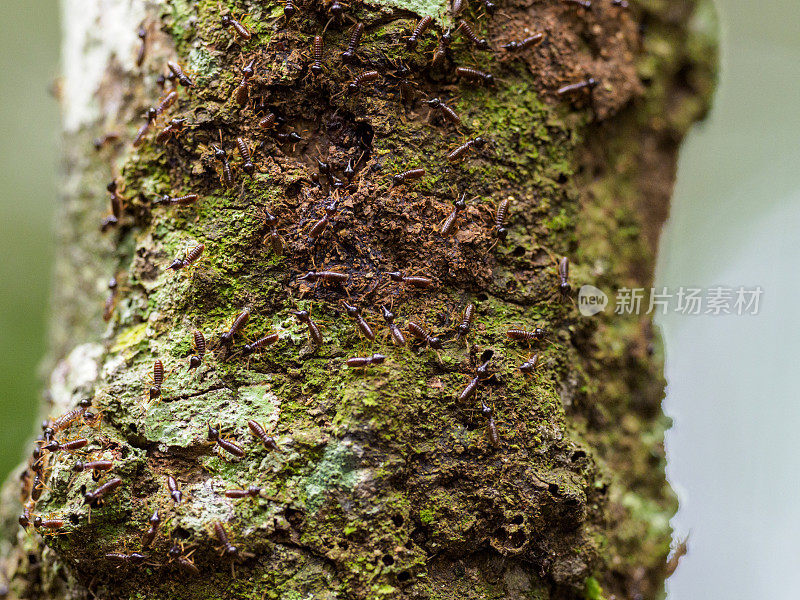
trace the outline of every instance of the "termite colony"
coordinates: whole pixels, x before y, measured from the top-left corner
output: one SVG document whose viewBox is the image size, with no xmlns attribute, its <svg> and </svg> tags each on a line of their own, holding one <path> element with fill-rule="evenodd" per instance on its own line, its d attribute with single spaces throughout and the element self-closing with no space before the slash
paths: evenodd
<svg viewBox="0 0 800 600">
<path fill-rule="evenodd" d="M 296 361 L 319 352 L 326 344 L 324 313 L 349 326 L 360 351 L 337 358 L 338 366 L 363 379 L 415 354 L 441 365 L 439 352 L 462 353 L 457 373 L 464 383 L 451 391 L 461 410 L 481 413 L 488 453 L 503 447 L 503 425 L 482 388 L 500 389 L 507 377 L 530 377 L 536 370 L 539 354 L 523 356 L 520 350 L 549 338 L 544 328 L 508 323 L 506 339 L 493 339 L 521 354 L 517 365 L 498 364 L 495 349 L 476 350 L 469 341 L 482 307 L 469 290 L 491 281 L 491 271 L 481 266 L 512 237 L 517 216 L 507 195 L 469 191 L 469 168 L 497 160 L 492 132 L 473 125 L 479 116 L 459 111 L 458 91 L 481 85 L 502 90 L 504 66 L 547 46 L 547 33 L 533 30 L 519 39 L 502 38 L 501 29 L 488 24 L 492 14 L 503 10 L 488 1 L 470 8 L 460 7 L 441 27 L 431 16 L 390 32 L 393 42 L 377 50 L 368 43 L 386 23 L 364 7 L 286 1 L 281 15 L 253 25 L 252 18 L 222 13 L 207 51 L 226 50 L 227 64 L 218 66 L 214 87 L 216 114 L 200 104 L 204 86 L 213 84 L 176 59 L 166 61 L 158 80 L 164 93 L 145 114 L 132 140 L 133 152 L 154 155 L 181 182 L 180 189 L 161 189 L 150 197 L 112 181 L 109 187 L 111 214 L 101 220 L 102 231 L 145 226 L 154 218 L 191 228 L 160 265 L 160 274 L 174 286 L 203 281 L 203 262 L 217 259 L 215 238 L 201 235 L 204 204 L 212 195 L 236 198 L 248 226 L 258 219 L 256 256 L 288 268 L 280 331 L 253 331 L 251 319 L 263 323 L 264 316 L 246 305 L 222 329 L 214 324 L 194 324 L 191 353 L 177 366 L 166 356 L 149 360 L 150 380 L 140 400 L 143 412 L 175 395 L 165 391 L 174 367 L 198 374 L 223 362 L 249 366 L 276 348 L 286 354 L 290 338 L 306 340 Z M 47 534 L 69 529 L 69 515 L 39 515 L 34 508 L 47 483 L 48 460 L 75 452 L 74 473 L 89 474 L 98 485 L 83 492 L 88 507 L 99 508 L 124 489 L 123 479 L 115 476 L 116 460 L 92 435 L 60 439 L 60 434 L 95 424 L 100 418 L 86 404 L 47 424 L 24 480 L 25 512 L 19 522 Z M 377 152 L 381 127 L 393 127 L 368 114 L 372 100 L 396 104 L 397 114 L 425 115 L 427 129 L 448 139 L 446 151 L 406 165 L 387 160 L 388 149 Z M 180 482 L 170 475 L 162 484 L 173 505 L 150 506 L 140 548 L 106 554 L 106 558 L 121 565 L 174 565 L 189 577 L 200 573 L 189 552 L 174 544 L 158 558 L 160 524 L 185 501 Z M 228 461 L 247 457 L 251 446 L 225 436 L 233 424 L 204 423 L 206 449 Z M 567 97 L 581 106 L 590 106 L 600 81 L 587 73 L 550 90 L 550 98 Z M 553 281 L 546 301 L 569 306 L 568 260 L 563 257 L 555 268 L 543 267 Z M 450 315 L 436 323 L 423 313 L 403 315 L 406 306 L 420 307 L 429 298 L 440 303 L 445 289 L 462 291 L 449 305 Z M 257 188 L 275 178 L 290 182 L 272 206 L 250 200 Z M 222 522 L 215 522 L 208 538 L 230 558 L 242 556 Z M 253 441 L 272 453 L 283 449 L 263 425 L 247 420 Z M 223 491 L 227 499 L 263 499 L 264 480 Z M 113 323 L 114 311 L 125 294 L 115 276 L 102 318 Z M 405 210 L 422 228 L 425 244 L 396 226 Z M 147 73 L 146 35 L 135 60 Z M 328 99 L 323 113 L 305 97 Z M 558 10 L 589 10 L 588 1 L 575 8 L 564 2 Z M 174 165 L 190 161 L 191 174 Z M 608 1 L 590 10 L 612 10 Z M 429 271 L 407 265 L 430 265 Z"/>
</svg>

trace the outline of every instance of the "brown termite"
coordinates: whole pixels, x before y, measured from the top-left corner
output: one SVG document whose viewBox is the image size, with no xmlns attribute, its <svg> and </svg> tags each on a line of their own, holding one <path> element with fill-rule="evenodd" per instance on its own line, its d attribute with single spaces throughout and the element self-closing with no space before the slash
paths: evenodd
<svg viewBox="0 0 800 600">
<path fill-rule="evenodd" d="M 77 439 L 60 442 L 56 440 L 53 440 L 43 445 L 43 449 L 51 452 L 68 451 L 68 452 L 82 448 L 88 445 L 88 439 L 84 438 L 79 438 Z"/>
<path fill-rule="evenodd" d="M 461 322 L 456 329 L 457 335 L 457 339 L 461 339 L 467 336 L 471 328 L 475 312 L 475 305 L 471 303 L 465 307 Z"/>
<path fill-rule="evenodd" d="M 323 58 L 323 40 L 322 36 L 318 35 L 314 37 L 313 46 L 313 61 L 309 68 L 309 69 L 314 75 L 318 75 L 322 74 L 323 70 L 322 62 Z"/>
<path fill-rule="evenodd" d="M 49 426 L 53 433 L 57 433 L 66 429 L 83 417 L 87 407 L 83 406 L 80 406 L 63 414 L 54 420 Z"/>
<path fill-rule="evenodd" d="M 193 342 L 194 354 L 190 356 L 188 369 L 192 370 L 200 366 L 206 352 L 206 341 L 202 332 L 198 330 L 193 330 Z"/>
<path fill-rule="evenodd" d="M 248 426 L 253 436 L 259 439 L 267 449 L 271 450 L 280 451 L 280 449 L 277 443 L 273 437 L 267 434 L 266 430 L 257 422 L 253 420 L 248 420 Z"/>
<path fill-rule="evenodd" d="M 95 138 L 93 141 L 93 145 L 96 151 L 100 151 L 104 147 L 110 144 L 117 143 L 120 139 L 122 135 L 118 132 L 108 132 L 99 137 Z"/>
<path fill-rule="evenodd" d="M 288 22 L 291 18 L 295 15 L 297 11 L 293 0 L 285 0 L 283 12 Z"/>
<path fill-rule="evenodd" d="M 171 138 L 180 134 L 184 130 L 186 123 L 186 118 L 173 118 L 169 123 L 156 134 L 155 141 L 158 144 L 164 144 Z"/>
<path fill-rule="evenodd" d="M 438 110 L 444 118 L 459 127 L 462 123 L 460 118 L 454 110 L 445 104 L 438 98 L 434 98 L 426 101 L 426 103 L 433 108 Z"/>
<path fill-rule="evenodd" d="M 141 126 L 133 140 L 132 144 L 134 148 L 138 148 L 141 145 L 153 124 L 157 116 L 156 109 L 150 108 L 145 114 L 145 123 Z"/>
<path fill-rule="evenodd" d="M 299 281 L 320 282 L 332 284 L 344 284 L 349 280 L 350 276 L 349 274 L 335 271 L 310 271 L 298 278 Z"/>
<path fill-rule="evenodd" d="M 477 148 L 483 147 L 486 143 L 485 139 L 481 137 L 477 137 L 467 141 L 450 152 L 447 156 L 448 162 L 458 162 L 464 158 L 469 150 L 474 147 Z"/>
<path fill-rule="evenodd" d="M 308 328 L 310 338 L 314 345 L 321 346 L 323 342 L 323 337 L 318 327 L 311 317 L 309 312 L 305 309 L 300 311 L 295 311 L 292 313 L 301 323 L 305 323 Z"/>
<path fill-rule="evenodd" d="M 535 372 L 539 365 L 539 354 L 535 353 L 519 366 L 519 370 L 525 375 L 527 376 L 531 375 Z"/>
<path fill-rule="evenodd" d="M 33 518 L 32 523 L 35 529 L 39 529 L 56 530 L 62 528 L 65 524 L 65 520 L 57 517 L 45 518 L 37 515 Z"/>
<path fill-rule="evenodd" d="M 277 116 L 273 113 L 268 113 L 266 116 L 259 120 L 258 124 L 259 128 L 264 129 L 269 129 L 275 126 L 277 120 Z"/>
<path fill-rule="evenodd" d="M 347 91 L 348 94 L 359 92 L 364 84 L 376 81 L 381 77 L 380 72 L 373 70 L 365 71 L 356 76 L 354 80 L 348 84 Z"/>
<path fill-rule="evenodd" d="M 167 64 L 168 68 L 177 79 L 179 83 L 185 87 L 193 87 L 194 85 L 193 81 L 185 74 L 181 66 L 177 63 L 172 61 L 168 61 Z"/>
<path fill-rule="evenodd" d="M 113 276 L 109 281 L 108 285 L 109 293 L 105 302 L 102 316 L 104 321 L 108 322 L 112 317 L 116 306 L 118 282 L 116 276 Z"/>
<path fill-rule="evenodd" d="M 227 28 L 232 28 L 240 39 L 244 41 L 249 41 L 252 36 L 251 32 L 239 21 L 227 14 L 221 16 L 221 26 Z"/>
<path fill-rule="evenodd" d="M 262 337 L 251 343 L 244 345 L 240 353 L 244 356 L 248 356 L 263 348 L 270 346 L 277 342 L 280 338 L 278 333 L 274 333 Z"/>
<path fill-rule="evenodd" d="M 406 42 L 408 49 L 415 49 L 417 46 L 419 38 L 423 35 L 433 22 L 433 18 L 430 16 L 425 16 L 418 22 L 411 35 Z"/>
<path fill-rule="evenodd" d="M 481 412 L 487 419 L 487 435 L 491 444 L 496 447 L 500 445 L 500 440 L 493 414 L 493 410 L 481 400 Z"/>
<path fill-rule="evenodd" d="M 342 52 L 341 56 L 343 63 L 349 63 L 354 60 L 356 51 L 364 31 L 364 23 L 357 23 L 352 30 L 346 50 Z"/>
<path fill-rule="evenodd" d="M 233 545 L 231 543 L 224 527 L 219 521 L 214 521 L 213 526 L 214 532 L 219 542 L 222 547 L 223 553 L 231 557 L 239 557 L 239 550 Z"/>
<path fill-rule="evenodd" d="M 541 44 L 544 40 L 545 35 L 541 32 L 538 32 L 519 41 L 512 41 L 507 43 L 502 46 L 505 50 L 510 52 L 515 51 L 523 51 Z"/>
<path fill-rule="evenodd" d="M 455 72 L 457 76 L 470 81 L 482 83 L 486 85 L 493 85 L 495 81 L 494 77 L 491 73 L 487 73 L 470 67 L 456 67 Z"/>
<path fill-rule="evenodd" d="M 173 545 L 168 551 L 171 560 L 174 559 L 177 563 L 181 570 L 188 574 L 196 577 L 200 575 L 200 571 L 190 558 L 190 555 L 195 551 L 193 550 L 188 555 L 184 555 L 181 547 L 177 545 Z"/>
<path fill-rule="evenodd" d="M 162 98 L 153 110 L 154 110 L 152 118 L 153 120 L 161 115 L 173 105 L 177 99 L 178 95 L 177 91 L 171 91 Z"/>
<path fill-rule="evenodd" d="M 384 306 L 381 306 L 382 315 L 388 325 L 392 339 L 395 345 L 402 346 L 406 346 L 406 339 L 402 332 L 395 322 L 395 314 Z"/>
<path fill-rule="evenodd" d="M 186 253 L 183 258 L 176 258 L 166 269 L 175 271 L 186 268 L 196 262 L 203 253 L 205 246 L 204 244 L 198 244 Z"/>
<path fill-rule="evenodd" d="M 406 276 L 397 270 L 396 272 L 388 272 L 387 274 L 392 281 L 399 282 L 415 287 L 424 289 L 428 289 L 434 286 L 434 281 L 430 278 L 422 276 Z"/>
<path fill-rule="evenodd" d="M 442 66 L 449 52 L 450 44 L 452 40 L 452 33 L 449 29 L 444 32 L 440 38 L 436 49 L 435 49 L 431 63 L 431 68 L 437 68 Z"/>
<path fill-rule="evenodd" d="M 142 548 L 147 548 L 154 541 L 161 523 L 161 518 L 157 509 L 149 518 L 149 524 L 148 528 L 143 535 L 142 542 Z"/>
<path fill-rule="evenodd" d="M 425 173 L 425 168 L 415 168 L 396 174 L 392 176 L 392 186 L 400 185 L 410 181 L 416 180 L 424 177 Z"/>
<path fill-rule="evenodd" d="M 487 14 L 490 16 L 494 15 L 497 7 L 495 3 L 490 0 L 481 0 L 482 4 L 483 4 Z"/>
<path fill-rule="evenodd" d="M 432 335 L 422 326 L 412 321 L 409 321 L 406 326 L 409 332 L 417 338 L 433 349 L 442 349 L 442 341 L 437 337 Z"/>
<path fill-rule="evenodd" d="M 137 32 L 137 36 L 140 40 L 140 45 L 137 54 L 135 62 L 137 68 L 141 68 L 145 58 L 146 54 L 146 43 L 147 31 L 144 27 L 140 27 Z"/>
<path fill-rule="evenodd" d="M 28 528 L 30 525 L 33 517 L 32 513 L 35 508 L 35 501 L 31 500 L 23 504 L 23 512 L 19 515 L 18 520 L 19 524 L 24 528 Z"/>
<path fill-rule="evenodd" d="M 567 257 L 562 257 L 558 264 L 558 273 L 560 281 L 559 290 L 562 298 L 568 298 L 571 292 L 571 286 L 568 281 L 569 275 L 569 261 Z"/>
<path fill-rule="evenodd" d="M 494 350 L 485 350 L 481 356 L 482 364 L 478 366 L 474 375 L 459 395 L 459 401 L 463 402 L 469 399 L 474 395 L 481 380 L 486 379 L 489 374 L 488 368 L 494 353 Z"/>
<path fill-rule="evenodd" d="M 228 498 L 234 499 L 251 498 L 257 498 L 261 495 L 262 488 L 257 486 L 250 486 L 245 489 L 230 489 L 225 491 L 224 495 Z"/>
<path fill-rule="evenodd" d="M 489 50 L 490 46 L 486 40 L 482 38 L 479 38 L 470 25 L 463 20 L 459 20 L 458 25 L 458 31 L 476 47 L 482 50 Z"/>
<path fill-rule="evenodd" d="M 592 6 L 591 0 L 563 0 L 561 1 L 567 4 L 572 4 L 584 9 L 590 10 Z"/>
<path fill-rule="evenodd" d="M 504 240 L 507 236 L 508 231 L 505 226 L 505 221 L 508 211 L 510 200 L 506 198 L 507 199 L 502 200 L 498 206 L 495 217 L 495 229 L 499 239 Z"/>
<path fill-rule="evenodd" d="M 446 236 L 450 234 L 455 226 L 459 214 L 466 209 L 465 195 L 461 195 L 463 196 L 455 202 L 453 209 L 449 216 L 445 220 L 440 230 L 441 236 Z"/>
<path fill-rule="evenodd" d="M 47 489 L 41 475 L 38 473 L 34 476 L 31 487 L 30 497 L 34 502 L 38 502 L 44 490 Z"/>
<path fill-rule="evenodd" d="M 179 206 L 183 207 L 190 206 L 196 203 L 199 197 L 198 194 L 188 194 L 176 197 L 168 195 L 163 195 L 154 201 L 154 204 L 166 206 Z"/>
<path fill-rule="evenodd" d="M 113 461 L 100 459 L 102 460 L 85 461 L 87 462 L 78 461 L 73 465 L 72 470 L 77 473 L 87 471 L 91 471 L 93 480 L 98 481 L 103 474 L 113 468 Z"/>
<path fill-rule="evenodd" d="M 214 159 L 221 163 L 222 171 L 222 175 L 221 180 L 226 187 L 231 188 L 234 186 L 234 181 L 231 169 L 227 157 L 226 151 L 220 147 L 215 145 L 212 146 L 214 153 Z"/>
<path fill-rule="evenodd" d="M 361 314 L 360 309 L 357 307 L 343 300 L 343 305 L 348 316 L 354 320 L 361 333 L 370 341 L 374 341 L 375 335 L 373 331 L 368 323 Z"/>
<path fill-rule="evenodd" d="M 264 211 L 265 215 L 266 224 L 270 226 L 270 232 L 263 238 L 262 242 L 266 247 L 268 244 L 276 255 L 283 255 L 284 242 L 283 237 L 278 233 L 277 224 L 277 218 L 269 213 L 268 211 Z"/>
<path fill-rule="evenodd" d="M 168 489 L 171 497 L 175 504 L 180 504 L 182 500 L 182 493 L 176 480 L 172 475 L 168 475 L 166 480 Z"/>
<path fill-rule="evenodd" d="M 546 334 L 545 330 L 541 328 L 536 328 L 531 331 L 520 329 L 512 329 L 507 332 L 508 339 L 515 341 L 526 341 L 528 342 L 541 340 Z"/>
<path fill-rule="evenodd" d="M 93 507 L 99 506 L 106 496 L 112 493 L 123 484 L 123 480 L 120 478 L 114 478 L 101 485 L 93 492 L 86 492 L 84 495 L 84 503 L 88 504 Z"/>
<path fill-rule="evenodd" d="M 255 171 L 255 166 L 252 161 L 250 150 L 246 140 L 241 137 L 237 137 L 236 141 L 239 152 L 242 159 L 242 170 L 252 177 Z"/>
<path fill-rule="evenodd" d="M 463 10 L 466 4 L 465 0 L 451 0 L 450 11 L 453 16 L 458 16 Z"/>
<path fill-rule="evenodd" d="M 383 364 L 386 360 L 386 356 L 378 353 L 365 357 L 353 357 L 346 360 L 346 365 L 351 368 L 365 368 L 370 366 Z"/>
<path fill-rule="evenodd" d="M 570 95 L 587 90 L 591 91 L 598 83 L 598 81 L 592 77 L 586 79 L 579 82 L 563 86 L 556 91 L 557 95 L 562 96 Z"/>
<path fill-rule="evenodd" d="M 249 93 L 250 81 L 255 72 L 254 67 L 256 58 L 254 58 L 242 68 L 242 78 L 233 95 L 238 105 L 242 107 L 246 105 L 249 98 Z"/>
<path fill-rule="evenodd" d="M 313 241 L 320 237 L 337 213 L 338 211 L 338 201 L 334 200 L 325 206 L 324 210 L 325 212 L 324 216 L 317 221 L 311 228 L 309 231 L 309 238 Z"/>
<path fill-rule="evenodd" d="M 105 554 L 105 558 L 110 561 L 117 562 L 126 565 L 140 565 L 146 560 L 147 556 L 141 553 L 135 552 L 128 554 L 126 553 L 113 552 Z"/>
<path fill-rule="evenodd" d="M 233 339 L 236 333 L 243 329 L 249 320 L 251 314 L 251 310 L 249 307 L 245 307 L 235 318 L 229 330 L 220 336 L 220 343 L 225 344 L 229 344 Z"/>
<path fill-rule="evenodd" d="M 234 442 L 223 438 L 220 434 L 219 428 L 215 428 L 208 424 L 208 428 L 207 437 L 208 441 L 213 442 L 221 448 L 231 454 L 239 458 L 243 457 L 245 453 L 244 449 Z"/>
<path fill-rule="evenodd" d="M 122 217 L 123 207 L 123 200 L 118 191 L 118 185 L 116 181 L 111 181 L 107 186 L 107 190 L 110 194 L 110 199 L 111 215 L 103 219 L 101 223 L 101 231 L 105 232 L 111 227 L 116 226 Z"/>
<path fill-rule="evenodd" d="M 149 390 L 149 399 L 152 400 L 159 398 L 161 396 L 163 380 L 164 380 L 164 368 L 163 363 L 160 359 L 156 359 L 153 366 L 152 385 Z"/>
<path fill-rule="evenodd" d="M 303 139 L 298 133 L 294 132 L 275 132 L 274 135 L 276 139 L 283 143 L 289 143 L 294 144 L 303 140 Z"/>
</svg>

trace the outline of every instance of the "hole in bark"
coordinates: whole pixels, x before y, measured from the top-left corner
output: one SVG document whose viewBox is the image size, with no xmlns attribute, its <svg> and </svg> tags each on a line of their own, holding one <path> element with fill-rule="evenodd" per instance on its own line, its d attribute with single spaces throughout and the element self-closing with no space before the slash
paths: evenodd
<svg viewBox="0 0 800 600">
<path fill-rule="evenodd" d="M 548 490 L 551 494 L 556 495 L 557 495 L 559 491 L 559 487 L 558 485 L 554 483 L 550 483 L 549 485 L 548 483 Z"/>
<path fill-rule="evenodd" d="M 557 179 L 557 182 L 561 184 L 565 184 L 568 180 L 568 179 L 567 175 L 562 173 L 561 175 L 560 173 Z"/>
<path fill-rule="evenodd" d="M 360 122 L 355 124 L 355 136 L 358 142 L 359 146 L 368 151 L 370 150 L 374 136 L 374 130 L 369 123 Z"/>
<path fill-rule="evenodd" d="M 518 283 L 516 279 L 509 279 L 506 283 L 506 287 L 508 290 L 512 290 L 516 288 L 518 285 Z"/>
<path fill-rule="evenodd" d="M 577 450 L 579 451 L 576 451 L 572 454 L 571 459 L 574 463 L 586 457 L 586 453 L 581 450 Z"/>
<path fill-rule="evenodd" d="M 394 564 L 394 558 L 390 555 L 387 554 L 382 557 L 382 561 L 386 566 L 390 566 Z"/>
<path fill-rule="evenodd" d="M 79 516 L 76 514 L 70 514 L 68 518 L 70 522 L 74 525 L 78 524 L 80 520 Z"/>
<path fill-rule="evenodd" d="M 129 428 L 133 433 L 137 433 L 138 432 L 138 428 L 136 424 L 135 423 L 131 423 L 130 425 L 129 423 Z"/>
<path fill-rule="evenodd" d="M 518 247 L 515 247 L 511 254 L 515 257 L 519 258 L 524 256 L 526 251 L 525 247 L 520 246 L 516 246 Z"/>
<path fill-rule="evenodd" d="M 524 523 L 524 516 L 522 515 L 516 515 L 511 521 L 511 523 L 516 525 L 520 525 Z"/>
<path fill-rule="evenodd" d="M 397 576 L 397 578 L 400 583 L 404 583 L 410 581 L 411 579 L 411 574 L 407 571 L 401 571 Z"/>
<path fill-rule="evenodd" d="M 482 292 L 478 294 L 477 295 L 476 297 L 478 301 L 484 301 L 488 300 L 488 295 Z"/>
<path fill-rule="evenodd" d="M 523 532 L 519 531 L 513 533 L 509 535 L 509 546 L 513 548 L 520 548 L 526 543 L 527 539 L 526 535 Z"/>
<path fill-rule="evenodd" d="M 402 515 L 393 515 L 391 519 L 395 527 L 401 527 L 404 523 L 404 519 Z"/>
<path fill-rule="evenodd" d="M 180 540 L 184 540 L 188 539 L 191 535 L 189 531 L 181 527 L 176 527 L 172 532 L 172 536 Z"/>
<path fill-rule="evenodd" d="M 285 192 L 286 196 L 292 198 L 297 197 L 300 192 L 302 188 L 302 184 L 298 181 L 295 181 L 287 186 Z"/>
</svg>

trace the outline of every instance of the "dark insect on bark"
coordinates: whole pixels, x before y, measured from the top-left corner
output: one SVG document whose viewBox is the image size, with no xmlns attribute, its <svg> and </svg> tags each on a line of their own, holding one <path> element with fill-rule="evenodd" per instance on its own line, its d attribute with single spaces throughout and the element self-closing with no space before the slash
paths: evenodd
<svg viewBox="0 0 800 600">
<path fill-rule="evenodd" d="M 255 73 L 254 67 L 256 58 L 254 58 L 241 69 L 242 73 L 242 78 L 239 84 L 234 91 L 234 97 L 238 105 L 242 107 L 246 105 L 249 97 L 250 82 Z"/>
<path fill-rule="evenodd" d="M 344 301 L 342 301 L 348 316 L 354 320 L 361 333 L 370 341 L 374 341 L 375 335 L 373 331 L 367 322 L 361 314 L 359 308 Z"/>
<path fill-rule="evenodd" d="M 241 352 L 243 356 L 248 356 L 263 348 L 275 344 L 279 339 L 279 334 L 274 333 L 260 338 L 249 344 L 244 345 Z"/>
<path fill-rule="evenodd" d="M 149 547 L 157 535 L 158 529 L 161 523 L 161 517 L 156 509 L 149 519 L 149 526 L 143 535 L 142 542 L 142 547 L 145 548 Z"/>
<path fill-rule="evenodd" d="M 170 493 L 172 499 L 175 504 L 180 504 L 182 500 L 182 493 L 179 487 L 177 480 L 172 476 L 168 475 L 166 480 L 168 489 Z"/>
<path fill-rule="evenodd" d="M 354 27 L 349 39 L 347 49 L 342 52 L 341 56 L 344 63 L 351 63 L 355 58 L 355 54 L 364 30 L 364 23 L 357 23 Z"/>
<path fill-rule="evenodd" d="M 445 221 L 441 228 L 440 232 L 442 236 L 446 236 L 450 234 L 454 228 L 459 214 L 466 209 L 466 204 L 463 196 L 453 204 L 454 206 L 452 211 Z"/>
<path fill-rule="evenodd" d="M 248 420 L 248 426 L 253 436 L 260 440 L 265 447 L 270 450 L 281 451 L 277 443 L 273 437 L 267 434 L 266 430 L 257 422 L 253 420 Z"/>
<path fill-rule="evenodd" d="M 476 138 L 468 140 L 465 143 L 451 151 L 447 156 L 448 161 L 452 163 L 462 160 L 470 149 L 474 147 L 476 148 L 480 148 L 484 146 L 487 140 L 481 137 L 476 137 Z"/>
<path fill-rule="evenodd" d="M 365 357 L 353 357 L 346 360 L 346 365 L 351 368 L 364 368 L 375 365 L 383 364 L 386 360 L 386 356 L 381 354 L 375 354 Z"/>
<path fill-rule="evenodd" d="M 313 61 L 309 68 L 314 75 L 321 75 L 323 71 L 322 61 L 323 59 L 323 37 L 318 35 L 314 37 L 313 46 Z"/>
<path fill-rule="evenodd" d="M 406 42 L 409 49 L 416 49 L 419 39 L 430 26 L 434 20 L 429 16 L 425 16 L 418 22 L 411 35 Z"/>
<path fill-rule="evenodd" d="M 229 330 L 220 336 L 220 342 L 224 344 L 229 344 L 237 333 L 247 324 L 251 315 L 251 310 L 249 307 L 245 307 L 235 318 Z"/>
<path fill-rule="evenodd" d="M 392 186 L 400 185 L 424 177 L 425 173 L 426 172 L 424 168 L 415 168 L 393 175 L 392 180 Z"/>
<path fill-rule="evenodd" d="M 206 352 L 206 341 L 202 332 L 198 330 L 193 330 L 193 345 L 195 353 L 190 357 L 188 370 L 192 370 L 200 366 Z"/>
<path fill-rule="evenodd" d="M 392 339 L 395 345 L 402 346 L 406 346 L 406 339 L 402 332 L 395 322 L 395 314 L 384 306 L 381 306 L 382 315 L 389 328 Z"/>
<path fill-rule="evenodd" d="M 492 74 L 468 67 L 456 67 L 455 72 L 457 76 L 467 80 L 486 84 L 487 85 L 493 85 L 495 81 Z"/>
<path fill-rule="evenodd" d="M 204 244 L 199 244 L 190 250 L 189 250 L 183 258 L 175 259 L 166 269 L 177 270 L 175 271 L 186 268 L 196 262 L 203 253 L 205 246 Z"/>
<path fill-rule="evenodd" d="M 292 313 L 301 323 L 305 323 L 308 328 L 310 338 L 314 345 L 321 346 L 323 342 L 323 337 L 318 327 L 312 319 L 309 312 L 305 310 L 295 311 Z M 336 275 L 342 275 L 341 273 Z"/>
<path fill-rule="evenodd" d="M 536 46 L 542 43 L 544 39 L 544 33 L 540 32 L 527 37 L 520 41 L 512 41 L 507 43 L 502 46 L 506 51 L 523 51 Z"/>
<path fill-rule="evenodd" d="M 163 380 L 164 380 L 164 369 L 163 362 L 159 359 L 155 359 L 153 367 L 152 384 L 149 390 L 149 396 L 150 400 L 158 399 L 161 396 Z"/>
<path fill-rule="evenodd" d="M 436 349 L 442 349 L 442 343 L 440 338 L 432 335 L 422 326 L 410 320 L 407 325 L 408 331 L 418 339 L 422 341 L 431 348 Z"/>
<path fill-rule="evenodd" d="M 229 15 L 222 15 L 221 20 L 221 26 L 228 28 L 232 28 L 240 39 L 244 41 L 249 41 L 252 36 L 251 32 L 239 21 L 233 18 Z"/>
<path fill-rule="evenodd" d="M 482 38 L 479 38 L 471 26 L 465 20 L 459 20 L 458 25 L 458 31 L 460 31 L 462 35 L 476 47 L 482 50 L 489 50 L 490 46 L 486 40 Z"/>
<path fill-rule="evenodd" d="M 167 62 L 168 68 L 177 79 L 179 83 L 185 87 L 193 87 L 194 85 L 193 81 L 186 75 L 182 68 L 178 63 L 171 61 Z"/>
<path fill-rule="evenodd" d="M 368 70 L 370 71 L 365 71 L 360 74 L 348 85 L 347 92 L 349 95 L 360 91 L 364 85 L 364 84 L 373 82 L 378 80 L 381 76 L 379 72 L 374 70 Z"/>
</svg>

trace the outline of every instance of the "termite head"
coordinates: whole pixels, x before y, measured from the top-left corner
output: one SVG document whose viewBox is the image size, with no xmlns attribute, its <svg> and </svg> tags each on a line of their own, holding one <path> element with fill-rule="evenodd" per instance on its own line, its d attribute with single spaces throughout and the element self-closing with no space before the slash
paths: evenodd
<svg viewBox="0 0 800 600">
<path fill-rule="evenodd" d="M 199 355 L 192 355 L 189 360 L 189 370 L 192 370 L 200 366 L 202 362 L 202 360 Z"/>
<path fill-rule="evenodd" d="M 498 237 L 500 240 L 504 240 L 507 238 L 508 232 L 507 228 L 503 227 L 499 227 L 498 229 L 497 227 L 497 233 Z"/>
<path fill-rule="evenodd" d="M 219 161 L 223 161 L 226 160 L 226 153 L 224 149 L 215 145 L 213 146 L 212 146 L 214 154 L 214 158 Z"/>
<path fill-rule="evenodd" d="M 387 357 L 385 355 L 379 354 L 373 354 L 371 358 L 373 364 L 377 365 L 382 364 L 384 363 Z"/>
<path fill-rule="evenodd" d="M 321 64 L 314 62 L 309 68 L 310 71 L 315 75 L 321 75 L 323 71 L 323 68 Z"/>
<path fill-rule="evenodd" d="M 570 295 L 571 291 L 571 286 L 567 281 L 563 281 L 560 285 L 559 287 L 561 295 L 565 297 Z"/>
<path fill-rule="evenodd" d="M 108 184 L 107 185 L 107 191 L 113 194 L 117 191 L 117 181 L 113 180 Z"/>
<path fill-rule="evenodd" d="M 160 396 L 161 392 L 161 391 L 160 387 L 154 385 L 150 387 L 149 392 L 149 399 L 152 400 L 156 399 Z"/>
<path fill-rule="evenodd" d="M 359 312 L 358 308 L 355 306 L 350 304 L 343 300 L 343 304 L 346 312 L 349 317 L 354 318 L 358 316 Z"/>
<path fill-rule="evenodd" d="M 228 556 L 237 556 L 239 552 L 237 547 L 231 544 L 228 544 L 225 548 L 224 553 Z"/>
<path fill-rule="evenodd" d="M 299 311 L 293 311 L 292 313 L 296 318 L 302 322 L 308 322 L 310 319 L 310 315 L 308 311 L 306 310 L 303 310 Z M 307 274 L 305 277 L 309 276 Z"/>
<path fill-rule="evenodd" d="M 441 100 L 438 98 L 435 98 L 425 101 L 427 104 L 433 108 L 438 108 L 443 105 L 442 104 Z"/>
<path fill-rule="evenodd" d="M 258 486 L 249 486 L 247 490 L 248 494 L 253 497 L 260 495 L 262 488 Z"/>
<path fill-rule="evenodd" d="M 177 258 L 167 267 L 168 271 L 169 269 L 176 270 L 183 268 L 184 264 L 184 263 L 183 259 L 179 258 Z"/>
<path fill-rule="evenodd" d="M 382 304 L 381 309 L 382 315 L 387 322 L 391 322 L 395 319 L 395 315 L 392 311 L 388 309 L 383 305 Z"/>
<path fill-rule="evenodd" d="M 392 281 L 396 281 L 399 282 L 403 280 L 403 276 L 401 272 L 397 271 L 399 272 L 388 272 L 387 274 L 390 278 Z"/>
<path fill-rule="evenodd" d="M 427 341 L 428 344 L 431 348 L 436 349 L 442 349 L 442 343 L 440 338 L 436 336 L 430 336 Z"/>
<path fill-rule="evenodd" d="M 208 430 L 207 433 L 207 439 L 211 442 L 215 442 L 219 439 L 220 433 L 218 428 L 212 427 L 209 422 L 207 425 Z"/>
<path fill-rule="evenodd" d="M 298 278 L 299 281 L 316 281 L 316 273 L 313 271 L 309 271 L 304 275 Z M 307 317 L 307 311 L 300 311 L 292 313 L 301 320 L 305 319 L 299 313 L 305 313 Z"/>
</svg>

